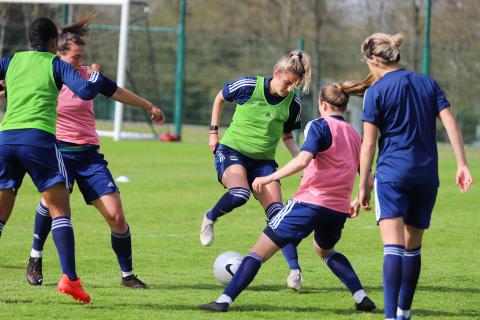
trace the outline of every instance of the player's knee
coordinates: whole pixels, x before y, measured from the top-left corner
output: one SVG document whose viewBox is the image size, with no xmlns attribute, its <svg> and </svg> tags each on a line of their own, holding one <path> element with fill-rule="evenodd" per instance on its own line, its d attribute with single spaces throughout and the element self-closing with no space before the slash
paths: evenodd
<svg viewBox="0 0 480 320">
<path fill-rule="evenodd" d="M 319 246 L 315 240 L 313 242 L 313 246 L 316 253 L 322 260 L 326 258 L 333 250 L 334 249 L 324 249 Z"/>
<path fill-rule="evenodd" d="M 242 206 L 243 205 L 249 200 L 250 196 L 250 190 L 246 188 L 240 187 L 234 187 L 236 188 L 232 188 L 228 191 L 231 196 L 231 200 L 233 205 L 236 207 Z"/>
<path fill-rule="evenodd" d="M 121 229 L 128 229 L 128 226 L 125 217 L 122 212 L 115 212 L 107 217 L 107 221 L 111 228 L 114 229 L 118 230 Z"/>
</svg>

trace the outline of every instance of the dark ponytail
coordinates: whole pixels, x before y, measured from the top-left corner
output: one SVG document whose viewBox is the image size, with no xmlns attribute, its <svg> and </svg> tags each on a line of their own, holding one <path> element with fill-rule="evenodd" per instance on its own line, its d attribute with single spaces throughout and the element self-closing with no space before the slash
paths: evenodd
<svg viewBox="0 0 480 320">
<path fill-rule="evenodd" d="M 58 47 L 58 51 L 62 53 L 66 51 L 70 50 L 70 43 L 72 42 L 76 44 L 82 46 L 86 44 L 83 37 L 89 33 L 88 25 L 93 18 L 95 14 L 93 12 L 82 18 L 79 22 L 72 24 L 68 25 L 64 27 L 60 28 L 59 32 Z"/>
</svg>

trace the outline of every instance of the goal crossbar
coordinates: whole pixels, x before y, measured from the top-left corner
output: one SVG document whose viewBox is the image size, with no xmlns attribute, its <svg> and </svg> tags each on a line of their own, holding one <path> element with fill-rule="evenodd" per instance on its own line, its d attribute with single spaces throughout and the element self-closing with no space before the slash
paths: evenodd
<svg viewBox="0 0 480 320">
<path fill-rule="evenodd" d="M 93 5 L 114 5 L 121 6 L 121 14 L 120 31 L 118 55 L 117 80 L 117 84 L 123 88 L 125 85 L 125 74 L 127 58 L 128 33 L 130 0 L 0 0 L 0 3 L 20 3 L 43 4 L 70 4 Z M 121 139 L 121 127 L 123 116 L 123 104 L 117 101 L 115 105 L 114 128 L 113 137 L 116 142 Z"/>
</svg>

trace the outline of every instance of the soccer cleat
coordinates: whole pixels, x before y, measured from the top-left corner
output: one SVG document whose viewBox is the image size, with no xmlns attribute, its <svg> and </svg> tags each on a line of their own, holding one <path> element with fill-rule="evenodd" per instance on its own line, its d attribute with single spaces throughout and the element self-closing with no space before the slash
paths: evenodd
<svg viewBox="0 0 480 320">
<path fill-rule="evenodd" d="M 212 243 L 214 239 L 214 225 L 215 221 L 210 220 L 207 216 L 205 213 L 201 227 L 200 234 L 200 240 L 203 246 L 210 246 Z"/>
<path fill-rule="evenodd" d="M 27 267 L 26 278 L 28 282 L 32 285 L 41 285 L 43 281 L 42 266 L 42 258 L 38 258 L 30 257 L 29 260 Z"/>
<path fill-rule="evenodd" d="M 411 318 L 412 317 L 397 316 L 396 320 L 410 320 Z"/>
<path fill-rule="evenodd" d="M 210 311 L 219 312 L 227 312 L 229 307 L 229 303 L 224 303 L 210 302 L 212 303 L 204 304 L 199 306 L 199 309 Z"/>
<path fill-rule="evenodd" d="M 360 303 L 356 303 L 356 310 L 366 312 L 372 312 L 376 307 L 375 303 L 367 296 L 366 295 Z"/>
<path fill-rule="evenodd" d="M 86 304 L 90 302 L 91 298 L 84 290 L 81 283 L 80 278 L 74 281 L 70 280 L 66 274 L 63 274 L 59 282 L 57 287 L 59 292 L 70 295 L 72 296 L 74 300 L 80 301 Z"/>
<path fill-rule="evenodd" d="M 304 282 L 303 277 L 300 270 L 298 269 L 292 269 L 287 279 L 287 288 L 291 289 L 295 292 L 300 292 L 301 290 L 301 286 Z"/>
<path fill-rule="evenodd" d="M 121 284 L 122 285 L 126 287 L 137 289 L 148 289 L 148 285 L 143 282 L 139 279 L 138 279 L 136 275 L 128 275 L 130 276 L 122 277 Z"/>
</svg>

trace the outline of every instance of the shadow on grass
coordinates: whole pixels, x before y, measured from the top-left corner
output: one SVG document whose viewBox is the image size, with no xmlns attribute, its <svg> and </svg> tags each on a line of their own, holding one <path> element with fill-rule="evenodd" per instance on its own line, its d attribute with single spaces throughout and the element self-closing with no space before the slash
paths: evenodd
<svg viewBox="0 0 480 320">
<path fill-rule="evenodd" d="M 480 289 L 476 288 L 471 288 L 451 287 L 447 287 L 427 286 L 418 286 L 416 291 L 436 292 L 448 292 L 469 293 L 479 294 L 480 293 Z"/>
<path fill-rule="evenodd" d="M 26 271 L 26 266 L 14 265 L 0 265 L 0 270 L 1 268 L 17 270 L 21 270 L 25 269 Z"/>
<path fill-rule="evenodd" d="M 202 283 L 180 284 L 150 284 L 149 290 L 219 290 L 223 291 L 225 287 L 215 283 Z M 417 292 L 441 292 L 480 294 L 480 289 L 474 288 L 451 287 L 431 286 L 417 286 Z M 286 285 L 280 284 L 276 285 L 264 284 L 254 284 L 246 290 L 257 292 L 268 292 L 289 291 L 290 289 L 286 288 Z M 309 294 L 335 292 L 340 292 L 348 290 L 344 286 L 326 287 L 322 287 L 306 286 L 302 289 L 301 294 Z M 94 284 L 86 283 L 85 286 L 88 289 L 111 289 L 121 287 L 121 285 L 113 282 L 109 285 L 105 284 Z M 366 286 L 365 289 L 368 292 L 382 292 L 383 290 L 382 286 Z M 57 283 L 44 283 L 43 285 L 47 287 L 56 287 Z"/>
<path fill-rule="evenodd" d="M 0 303 L 13 304 L 29 304 L 35 302 L 31 299 L 10 299 L 6 298 L 8 299 L 0 299 Z"/>
<path fill-rule="evenodd" d="M 282 312 L 289 313 L 293 312 L 298 313 L 328 313 L 342 315 L 350 315 L 358 313 L 354 310 L 352 302 L 352 307 L 348 307 L 348 302 L 345 308 L 333 308 L 314 306 L 307 306 L 303 307 L 299 305 L 292 306 L 263 304 L 244 304 L 237 302 L 230 308 L 229 312 L 234 313 L 241 312 L 266 312 L 270 313 L 275 312 L 277 313 Z M 199 309 L 197 304 L 173 304 L 151 303 L 134 303 L 136 302 L 108 304 L 108 306 L 95 304 L 95 299 L 91 304 L 85 305 L 79 303 L 62 301 L 51 302 L 55 304 L 67 305 L 71 307 L 79 307 L 91 310 L 102 310 L 141 309 L 145 309 L 163 311 L 195 311 L 208 313 Z M 454 312 L 437 310 L 413 309 L 414 316 L 419 316 L 439 318 L 441 317 L 445 318 L 464 317 L 478 319 L 480 316 L 479 310 L 461 310 Z M 13 304 L 29 304 L 35 302 L 30 299 L 0 299 L 0 303 Z M 383 309 L 378 308 L 372 313 L 377 314 L 383 314 Z"/>
<path fill-rule="evenodd" d="M 452 312 L 446 311 L 436 310 L 414 309 L 416 308 L 412 309 L 412 316 L 425 316 L 438 318 L 439 317 L 451 318 L 456 317 L 468 317 L 478 319 L 480 316 L 480 312 L 477 310 L 460 310 L 457 312 Z"/>
<path fill-rule="evenodd" d="M 244 304 L 240 303 L 235 303 L 229 310 L 230 313 L 256 312 L 279 313 L 283 312 L 288 313 L 326 313 L 342 315 L 351 315 L 356 313 L 361 314 L 357 311 L 353 307 L 349 308 L 334 308 L 310 306 L 303 307 L 298 305 L 294 306 L 265 305 L 249 304 Z M 114 309 L 116 310 L 124 308 L 130 309 L 133 308 L 154 310 L 163 311 L 196 311 L 204 313 L 208 313 L 208 312 L 200 310 L 197 305 L 179 304 L 164 304 L 146 303 L 142 304 L 131 303 L 127 304 L 116 304 L 108 306 L 101 306 L 93 304 L 85 306 L 86 308 L 94 310 L 107 310 Z M 454 312 L 435 310 L 414 309 L 413 312 L 416 316 L 421 316 L 438 318 L 442 317 L 445 318 L 464 317 L 477 319 L 480 315 L 479 311 L 471 310 L 459 310 L 458 312 Z M 383 309 L 376 309 L 372 314 L 383 314 Z"/>
</svg>

